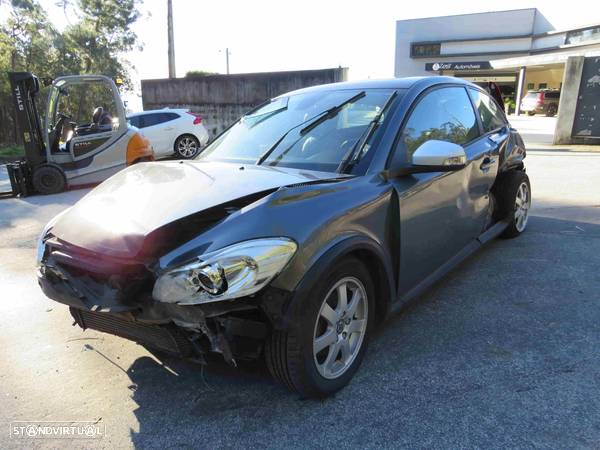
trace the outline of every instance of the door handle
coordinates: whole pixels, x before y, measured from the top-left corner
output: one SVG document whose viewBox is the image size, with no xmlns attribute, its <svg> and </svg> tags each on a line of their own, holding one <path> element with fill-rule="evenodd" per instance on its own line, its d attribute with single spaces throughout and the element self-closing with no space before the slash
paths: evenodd
<svg viewBox="0 0 600 450">
<path fill-rule="evenodd" d="M 496 161 L 495 159 L 491 158 L 488 156 L 486 156 L 482 162 L 480 166 L 480 169 L 485 172 L 487 172 L 490 168 Z"/>
<path fill-rule="evenodd" d="M 165 130 L 163 131 L 170 131 L 174 129 L 174 127 L 168 127 L 163 129 Z"/>
</svg>

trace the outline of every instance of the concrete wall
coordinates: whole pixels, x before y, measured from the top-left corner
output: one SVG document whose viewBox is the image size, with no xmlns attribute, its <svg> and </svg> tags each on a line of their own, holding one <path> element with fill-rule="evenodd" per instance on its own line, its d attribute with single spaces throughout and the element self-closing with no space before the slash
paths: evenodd
<svg viewBox="0 0 600 450">
<path fill-rule="evenodd" d="M 159 109 L 166 107 L 177 108 L 187 108 L 200 114 L 211 136 L 215 136 L 253 107 L 268 99 L 290 91 L 314 85 L 338 82 L 347 80 L 348 68 L 297 71 L 206 76 L 174 79 L 142 80 L 142 99 L 144 110 Z"/>
</svg>

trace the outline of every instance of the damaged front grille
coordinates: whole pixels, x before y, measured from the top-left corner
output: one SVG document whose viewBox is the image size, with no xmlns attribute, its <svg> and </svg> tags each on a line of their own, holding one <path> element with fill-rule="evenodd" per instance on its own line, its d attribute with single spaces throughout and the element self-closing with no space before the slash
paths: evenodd
<svg viewBox="0 0 600 450">
<path fill-rule="evenodd" d="M 115 335 L 182 358 L 187 358 L 194 355 L 194 349 L 190 341 L 182 331 L 177 327 L 173 325 L 155 325 L 136 322 L 124 318 L 114 314 L 103 313 L 81 310 L 71 307 L 70 311 L 77 324 L 83 329 L 90 329 Z"/>
<path fill-rule="evenodd" d="M 131 309 L 135 307 L 137 298 L 143 293 L 152 291 L 153 276 L 143 263 L 133 260 L 111 257 L 86 250 L 66 243 L 52 236 L 45 243 L 46 248 L 41 268 L 44 283 L 42 287 L 49 297 L 72 306 L 84 306 L 89 309 L 98 310 L 114 311 Z"/>
</svg>

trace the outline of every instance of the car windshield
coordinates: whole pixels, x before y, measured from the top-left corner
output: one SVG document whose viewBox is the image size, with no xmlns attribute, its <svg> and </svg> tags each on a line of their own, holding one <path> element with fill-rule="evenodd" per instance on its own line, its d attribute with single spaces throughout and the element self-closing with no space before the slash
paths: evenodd
<svg viewBox="0 0 600 450">
<path fill-rule="evenodd" d="M 242 118 L 220 136 L 198 156 L 197 160 L 258 164 L 331 172 L 335 172 L 354 149 L 361 138 L 368 128 L 370 123 L 376 118 L 394 91 L 390 89 L 367 89 L 365 90 L 344 90 L 316 91 L 278 97 L 262 105 Z M 363 155 L 368 151 L 369 142 L 364 144 Z M 379 119 L 383 122 L 384 116 Z"/>
</svg>

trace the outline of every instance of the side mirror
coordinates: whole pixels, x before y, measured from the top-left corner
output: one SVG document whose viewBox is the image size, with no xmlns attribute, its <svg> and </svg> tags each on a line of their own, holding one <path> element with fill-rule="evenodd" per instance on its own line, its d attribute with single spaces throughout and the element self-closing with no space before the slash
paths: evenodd
<svg viewBox="0 0 600 450">
<path fill-rule="evenodd" d="M 412 156 L 412 166 L 408 171 L 413 173 L 422 172 L 455 171 L 465 167 L 467 159 L 466 154 L 462 146 L 451 142 L 436 140 L 429 140 L 420 145 L 415 151 Z"/>
</svg>

